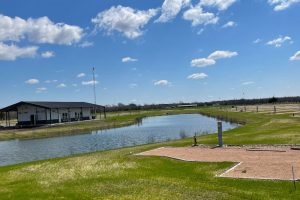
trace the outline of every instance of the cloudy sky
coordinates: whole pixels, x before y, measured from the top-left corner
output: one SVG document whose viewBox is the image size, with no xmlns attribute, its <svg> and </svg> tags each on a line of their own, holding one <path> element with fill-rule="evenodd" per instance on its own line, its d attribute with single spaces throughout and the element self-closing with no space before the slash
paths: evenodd
<svg viewBox="0 0 300 200">
<path fill-rule="evenodd" d="M 0 62 L 1 78 L 0 107 L 22 100 L 71 101 L 93 101 L 93 89 L 92 68 L 95 67 L 98 104 L 135 103 L 156 103 L 185 101 L 185 102 L 240 98 L 256 98 L 274 96 L 285 96 L 300 95 L 299 75 L 300 71 L 300 0 L 139 0 L 113 0 L 107 1 L 99 0 L 79 1 L 67 0 L 29 0 L 23 1 L 12 0 L 8 1 L 0 1 Z"/>
</svg>

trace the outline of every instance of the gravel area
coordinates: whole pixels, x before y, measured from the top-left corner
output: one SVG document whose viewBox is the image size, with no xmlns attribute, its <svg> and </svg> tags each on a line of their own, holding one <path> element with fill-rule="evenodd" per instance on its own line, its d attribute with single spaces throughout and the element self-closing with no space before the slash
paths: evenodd
<svg viewBox="0 0 300 200">
<path fill-rule="evenodd" d="M 290 146 L 283 145 L 271 146 L 266 146 L 259 145 L 255 146 L 232 146 L 221 148 L 212 148 L 208 146 L 192 147 L 164 147 L 141 153 L 137 155 L 150 156 L 160 156 L 172 158 L 187 161 L 212 162 L 232 162 L 237 163 L 236 165 L 222 173 L 216 175 L 222 177 L 244 178 L 255 179 L 287 180 L 293 180 L 292 167 L 293 166 L 296 180 L 300 180 L 300 150 L 292 150 Z"/>
</svg>

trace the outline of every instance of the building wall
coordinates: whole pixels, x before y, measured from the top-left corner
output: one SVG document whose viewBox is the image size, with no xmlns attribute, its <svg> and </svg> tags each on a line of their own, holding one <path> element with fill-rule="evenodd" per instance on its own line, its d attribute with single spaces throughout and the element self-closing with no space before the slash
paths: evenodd
<svg viewBox="0 0 300 200">
<path fill-rule="evenodd" d="M 36 124 L 57 123 L 72 121 L 87 120 L 88 120 L 92 119 L 91 114 L 91 109 L 89 108 L 82 108 L 82 117 L 81 114 L 81 108 L 58 109 L 51 109 L 51 113 L 50 114 L 50 109 L 46 109 L 33 106 L 29 105 L 22 105 L 18 107 L 18 121 L 20 125 L 30 125 L 31 123 L 31 115 L 34 115 L 36 122 Z M 50 115 L 51 117 L 51 122 L 50 119 Z"/>
</svg>

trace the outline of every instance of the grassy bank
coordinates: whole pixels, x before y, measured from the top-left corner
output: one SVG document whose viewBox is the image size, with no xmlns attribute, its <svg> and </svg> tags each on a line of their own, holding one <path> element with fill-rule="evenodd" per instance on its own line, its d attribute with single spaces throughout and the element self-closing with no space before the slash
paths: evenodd
<svg viewBox="0 0 300 200">
<path fill-rule="evenodd" d="M 300 190 L 294 191 L 292 183 L 285 181 L 268 181 L 244 180 L 225 178 L 218 178 L 214 175 L 230 167 L 233 163 L 208 163 L 186 162 L 164 158 L 134 156 L 135 153 L 162 146 L 186 146 L 192 143 L 192 139 L 188 138 L 182 140 L 115 150 L 79 155 L 65 158 L 34 162 L 0 168 L 0 199 L 299 199 Z M 267 144 L 300 143 L 300 118 L 294 117 L 287 114 L 281 115 L 234 112 L 213 108 L 200 108 L 202 109 L 163 111 L 151 111 L 153 115 L 159 115 L 167 112 L 171 114 L 180 113 L 193 113 L 197 112 L 242 122 L 247 124 L 239 128 L 226 132 L 224 138 L 226 144 Z M 108 120 L 124 122 L 146 115 L 145 113 L 137 113 L 130 115 L 111 116 Z M 216 143 L 216 135 L 199 136 L 200 143 Z"/>
<path fill-rule="evenodd" d="M 289 144 L 300 143 L 300 134 L 298 134 L 300 129 L 300 117 L 293 117 L 291 113 L 287 114 L 264 114 L 252 112 L 230 112 L 229 109 L 223 108 L 217 108 L 203 107 L 201 108 L 159 110 L 138 111 L 128 112 L 121 112 L 109 113 L 107 119 L 72 123 L 40 128 L 15 130 L 0 131 L 0 140 L 23 139 L 27 139 L 51 137 L 87 133 L 91 131 L 126 126 L 136 123 L 138 119 L 149 116 L 155 116 L 171 114 L 196 113 L 200 113 L 219 118 L 241 123 L 247 125 L 238 129 L 232 130 L 229 135 L 225 134 L 224 139 L 228 144 L 254 144 L 258 143 L 269 144 Z M 206 136 L 201 138 L 204 143 L 215 143 L 214 136 Z"/>
</svg>

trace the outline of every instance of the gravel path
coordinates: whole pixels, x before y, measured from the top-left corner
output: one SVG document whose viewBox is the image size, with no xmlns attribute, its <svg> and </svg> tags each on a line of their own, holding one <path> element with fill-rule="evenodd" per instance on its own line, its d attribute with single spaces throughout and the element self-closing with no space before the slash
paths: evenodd
<svg viewBox="0 0 300 200">
<path fill-rule="evenodd" d="M 292 166 L 294 167 L 295 177 L 296 180 L 300 180 L 300 150 L 292 150 L 287 146 L 267 146 L 251 147 L 244 146 L 242 147 L 235 147 L 215 148 L 213 149 L 209 147 L 164 147 L 141 153 L 137 155 L 152 156 L 160 156 L 183 160 L 186 161 L 213 162 L 233 162 L 237 163 L 236 165 L 219 175 L 217 176 L 224 177 L 244 178 L 257 179 L 288 180 L 293 180 L 292 171 Z"/>
</svg>

